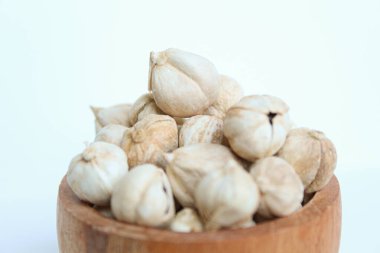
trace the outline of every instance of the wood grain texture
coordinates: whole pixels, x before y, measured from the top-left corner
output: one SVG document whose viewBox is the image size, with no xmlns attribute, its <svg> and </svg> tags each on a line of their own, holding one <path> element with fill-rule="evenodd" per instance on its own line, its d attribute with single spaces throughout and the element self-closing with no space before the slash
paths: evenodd
<svg viewBox="0 0 380 253">
<path fill-rule="evenodd" d="M 334 176 L 327 186 L 316 194 L 309 203 L 299 211 L 288 217 L 260 224 L 251 228 L 210 232 L 181 234 L 169 231 L 126 224 L 104 217 L 97 211 L 87 204 L 78 200 L 67 184 L 64 177 L 59 188 L 57 214 L 57 228 L 60 253 L 138 253 L 205 253 L 214 252 L 223 253 L 227 252 L 278 253 L 335 253 L 339 251 L 341 224 L 341 202 L 339 184 Z"/>
</svg>

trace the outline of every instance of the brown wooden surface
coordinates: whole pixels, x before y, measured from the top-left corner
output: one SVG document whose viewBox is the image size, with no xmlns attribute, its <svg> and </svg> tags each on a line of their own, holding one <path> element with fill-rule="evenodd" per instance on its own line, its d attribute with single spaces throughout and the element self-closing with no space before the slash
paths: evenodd
<svg viewBox="0 0 380 253">
<path fill-rule="evenodd" d="M 335 176 L 326 187 L 315 195 L 311 201 L 299 211 L 288 217 L 260 224 L 252 228 L 185 234 L 151 228 L 142 227 L 123 223 L 103 217 L 93 208 L 77 199 L 64 178 L 61 183 L 58 196 L 57 219 L 57 228 L 60 253 L 75 253 L 79 252 L 98 253 L 117 253 L 121 252 L 130 253 L 208 253 L 241 252 L 266 253 L 337 253 L 339 249 L 341 225 L 341 204 L 339 184 Z"/>
</svg>

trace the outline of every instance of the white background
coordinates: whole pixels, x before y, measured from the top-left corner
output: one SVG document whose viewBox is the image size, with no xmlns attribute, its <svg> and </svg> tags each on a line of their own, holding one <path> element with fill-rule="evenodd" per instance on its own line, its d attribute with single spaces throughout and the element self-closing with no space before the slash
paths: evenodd
<svg viewBox="0 0 380 253">
<path fill-rule="evenodd" d="M 380 252 L 380 240 L 377 239 L 380 207 L 378 193 L 380 163 L 378 158 L 380 135 L 379 127 L 380 115 L 380 0 L 345 1 L 341 0 L 235 1 L 103 1 L 67 0 L 63 1 L 41 0 L 0 0 L 0 165 L 0 252 L 57 252 L 55 225 L 55 210 L 58 185 L 72 157 L 83 149 L 85 142 L 94 138 L 93 118 L 88 105 L 104 106 L 133 101 L 141 94 L 147 91 L 148 57 L 150 51 L 176 47 L 203 55 L 213 61 L 221 73 L 228 74 L 239 81 L 247 94 L 271 94 L 283 98 L 291 107 L 291 116 L 297 124 L 322 130 L 336 143 L 339 159 L 337 170 L 343 193 L 343 224 L 341 252 Z"/>
</svg>

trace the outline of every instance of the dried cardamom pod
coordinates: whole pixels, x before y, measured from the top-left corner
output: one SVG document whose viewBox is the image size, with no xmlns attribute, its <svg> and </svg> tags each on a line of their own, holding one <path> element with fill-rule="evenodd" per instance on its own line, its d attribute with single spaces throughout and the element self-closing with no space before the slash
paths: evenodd
<svg viewBox="0 0 380 253">
<path fill-rule="evenodd" d="M 145 164 L 136 167 L 123 177 L 120 182 L 116 185 L 115 189 L 112 195 L 111 204 L 111 209 L 113 214 L 118 220 L 140 225 L 159 227 L 166 226 L 175 215 L 174 202 L 170 184 L 163 170 L 151 164 Z"/>
<path fill-rule="evenodd" d="M 226 136 L 231 147 L 238 155 L 248 160 L 253 162 L 257 159 L 274 155 L 282 146 L 285 141 L 287 133 L 290 128 L 291 124 L 288 114 L 288 106 L 281 100 L 275 97 L 263 95 L 246 96 L 229 109 L 224 120 L 224 135 Z"/>
<path fill-rule="evenodd" d="M 178 147 L 178 132 L 176 123 L 171 116 L 150 114 L 125 131 L 121 146 L 128 156 L 128 163 L 131 168 L 137 165 L 148 163 L 155 164 L 159 166 L 162 165 L 163 159 L 163 153 L 172 151 Z"/>
<path fill-rule="evenodd" d="M 235 161 L 235 157 L 229 149 L 221 145 L 215 144 L 204 143 L 200 144 L 196 144 L 179 148 L 170 154 L 166 154 L 166 159 L 168 163 L 165 169 L 173 189 L 173 193 L 180 204 L 184 207 L 194 207 L 194 190 L 199 181 L 209 173 L 215 170 L 219 170 L 224 167 L 227 162 L 231 160 Z"/>
<path fill-rule="evenodd" d="M 229 160 L 223 167 L 208 174 L 203 178 L 195 188 L 195 204 L 205 224 L 205 230 L 215 230 L 223 228 L 246 226 L 246 224 L 252 225 L 253 216 L 259 205 L 260 197 L 258 187 L 250 175 L 234 160 Z"/>
<path fill-rule="evenodd" d="M 268 157 L 257 160 L 250 168 L 250 173 L 258 186 L 261 194 L 261 199 L 258 211 L 257 213 L 262 216 L 267 218 L 288 216 L 300 208 L 303 198 L 303 193 L 304 189 L 301 180 L 295 172 L 291 165 L 281 158 L 275 157 Z"/>
<path fill-rule="evenodd" d="M 194 116 L 190 118 L 182 125 L 179 136 L 179 146 L 186 146 L 199 143 L 212 143 L 221 144 L 223 137 L 223 121 L 217 117 L 205 115 L 197 115 L 199 116 Z"/>
<path fill-rule="evenodd" d="M 200 114 L 213 103 L 215 102 L 219 94 L 220 84 L 219 75 L 214 65 L 208 60 L 200 56 L 177 49 L 168 49 L 159 53 L 151 52 L 150 57 L 149 88 L 152 93 L 155 101 L 157 105 L 161 110 L 169 115 L 177 117 L 190 117 Z"/>
<path fill-rule="evenodd" d="M 112 192 L 115 185 L 128 171 L 128 163 L 126 155 L 121 148 L 116 145 L 104 142 L 94 142 L 85 148 L 83 152 L 72 159 L 67 174 L 67 183 L 79 199 L 101 206 L 105 206 L 109 204 Z"/>
<path fill-rule="evenodd" d="M 222 119 L 224 118 L 227 111 L 243 97 L 243 91 L 241 87 L 237 82 L 237 81 L 225 75 L 220 75 L 220 80 L 221 78 L 220 85 L 221 85 L 219 95 L 217 100 L 203 113 L 207 115 L 215 116 Z"/>
<path fill-rule="evenodd" d="M 157 106 L 151 94 L 147 93 L 139 97 L 136 101 L 131 107 L 129 111 L 128 121 L 130 126 L 134 126 L 136 122 L 142 119 L 146 116 L 150 114 L 163 114 L 163 113 Z"/>
<path fill-rule="evenodd" d="M 198 214 L 194 209 L 188 208 L 184 208 L 176 214 L 175 218 L 171 221 L 170 228 L 172 231 L 179 232 L 187 233 L 190 232 L 199 232 L 203 231 L 203 225 L 201 220 Z"/>
<path fill-rule="evenodd" d="M 113 124 L 109 124 L 98 131 L 94 141 L 101 141 L 114 144 L 118 146 L 120 146 L 123 138 L 124 133 L 127 129 L 127 127 L 120 125 Z"/>
<path fill-rule="evenodd" d="M 116 124 L 125 126 L 129 127 L 128 120 L 128 113 L 131 106 L 130 104 L 118 104 L 120 105 L 116 105 L 109 107 L 105 108 L 99 107 L 95 107 L 91 106 L 91 110 L 93 111 L 95 118 L 96 133 L 102 128 L 107 125 L 112 124 Z"/>
<path fill-rule="evenodd" d="M 336 167 L 337 157 L 336 151 L 334 145 L 322 132 L 306 128 L 296 128 L 289 131 L 287 138 L 285 143 L 278 153 L 278 156 L 282 158 L 291 164 L 301 179 L 305 188 L 305 192 L 310 193 L 318 191 L 324 187 L 330 180 Z"/>
</svg>

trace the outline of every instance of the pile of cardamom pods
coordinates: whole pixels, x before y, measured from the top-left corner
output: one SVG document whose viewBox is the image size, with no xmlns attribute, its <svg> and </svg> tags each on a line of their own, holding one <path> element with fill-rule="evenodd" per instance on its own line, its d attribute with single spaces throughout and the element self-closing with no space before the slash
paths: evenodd
<svg viewBox="0 0 380 253">
<path fill-rule="evenodd" d="M 67 175 L 67 182 L 78 198 L 91 204 L 106 216 L 126 223 L 170 229 L 179 232 L 194 232 L 232 228 L 250 227 L 259 222 L 290 215 L 302 208 L 302 204 L 315 192 L 323 188 L 332 177 L 336 166 L 336 152 L 333 144 L 322 132 L 306 128 L 297 128 L 290 118 L 288 105 L 279 98 L 268 95 L 256 95 L 244 96 L 241 86 L 232 78 L 219 74 L 213 63 L 201 56 L 177 49 L 168 49 L 161 52 L 150 54 L 149 84 L 147 93 L 138 98 L 134 104 L 121 104 L 106 108 L 91 107 L 96 119 L 96 139 L 71 161 Z"/>
</svg>

